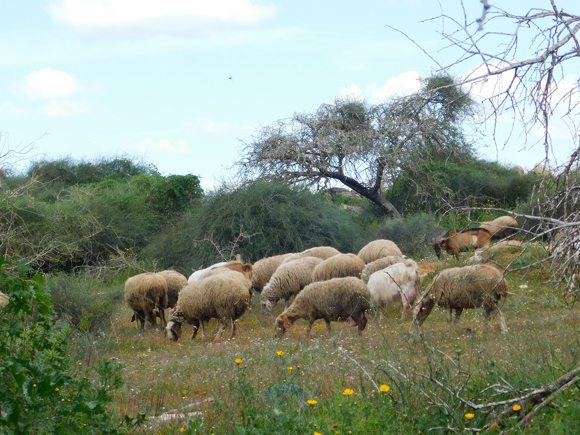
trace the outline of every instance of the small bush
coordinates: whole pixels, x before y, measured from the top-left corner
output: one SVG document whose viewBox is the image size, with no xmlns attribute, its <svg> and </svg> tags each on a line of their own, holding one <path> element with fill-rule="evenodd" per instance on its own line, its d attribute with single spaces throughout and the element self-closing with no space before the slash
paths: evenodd
<svg viewBox="0 0 580 435">
<path fill-rule="evenodd" d="M 426 214 L 417 214 L 409 217 L 396 219 L 388 219 L 384 223 L 378 230 L 375 238 L 386 239 L 390 240 L 396 243 L 404 254 L 411 255 L 422 258 L 432 253 L 432 247 L 433 239 L 444 232 L 437 224 L 433 216 Z"/>
</svg>

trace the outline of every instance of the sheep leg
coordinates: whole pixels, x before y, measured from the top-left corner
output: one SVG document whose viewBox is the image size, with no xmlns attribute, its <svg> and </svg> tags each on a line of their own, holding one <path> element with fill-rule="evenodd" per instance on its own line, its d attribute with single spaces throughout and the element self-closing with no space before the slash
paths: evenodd
<svg viewBox="0 0 580 435">
<path fill-rule="evenodd" d="M 331 333 L 331 323 L 329 319 L 325 318 L 327 333 L 329 336 Z"/>
<path fill-rule="evenodd" d="M 158 307 L 158 314 L 161 320 L 162 324 L 164 328 L 167 326 L 167 323 L 165 315 L 165 310 L 159 306 Z"/>
<path fill-rule="evenodd" d="M 224 327 L 224 320 L 220 319 L 218 329 L 218 331 L 214 339 L 214 341 L 219 340 L 221 337 Z"/>
<path fill-rule="evenodd" d="M 234 320 L 232 319 L 230 319 L 231 325 L 231 335 L 230 339 L 234 338 L 236 331 L 236 325 Z"/>
<path fill-rule="evenodd" d="M 200 321 L 196 319 L 197 320 L 193 320 L 193 328 L 194 326 L 193 334 L 191 338 L 194 339 L 195 339 L 196 336 L 200 327 Z"/>
<path fill-rule="evenodd" d="M 507 332 L 508 329 L 506 324 L 504 315 L 503 314 L 500 310 L 495 303 L 491 305 L 486 307 L 485 308 L 484 313 L 486 321 L 489 322 L 492 313 L 496 313 L 498 317 L 502 331 L 503 332 Z"/>
<path fill-rule="evenodd" d="M 314 319 L 308 319 L 308 324 L 306 332 L 306 339 L 309 340 L 310 340 L 310 335 L 312 326 L 314 322 Z"/>
<path fill-rule="evenodd" d="M 457 308 L 456 307 L 455 312 L 454 324 L 457 324 L 462 313 L 463 309 L 464 308 Z"/>
<path fill-rule="evenodd" d="M 453 309 L 451 308 L 447 308 L 447 315 L 448 327 L 451 328 L 453 324 Z"/>
</svg>

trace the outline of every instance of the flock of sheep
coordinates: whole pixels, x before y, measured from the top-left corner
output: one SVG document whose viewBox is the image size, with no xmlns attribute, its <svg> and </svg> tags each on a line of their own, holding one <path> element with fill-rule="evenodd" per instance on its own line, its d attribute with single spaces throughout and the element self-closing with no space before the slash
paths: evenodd
<svg viewBox="0 0 580 435">
<path fill-rule="evenodd" d="M 378 308 L 400 305 L 403 320 L 411 307 L 415 321 L 421 325 L 436 304 L 447 310 L 449 323 L 459 320 L 462 310 L 483 307 L 486 320 L 494 313 L 498 316 L 502 330 L 507 330 L 505 320 L 497 305 L 498 300 L 507 295 L 507 285 L 501 272 L 492 266 L 479 264 L 447 269 L 437 275 L 428 289 L 422 295 L 419 267 L 416 262 L 405 257 L 394 242 L 387 240 L 375 240 L 363 247 L 357 255 L 341 253 L 332 247 L 315 247 L 302 252 L 275 256 L 260 260 L 253 265 L 243 263 L 239 257 L 234 261 L 219 263 L 194 273 L 187 279 L 176 271 L 141 274 L 128 279 L 125 284 L 126 303 L 134 311 L 133 318 L 143 330 L 147 321 L 153 328 L 159 316 L 170 340 L 175 341 L 181 336 L 183 324 L 194 325 L 193 339 L 200 328 L 205 338 L 204 324 L 214 317 L 220 323 L 216 338 L 220 338 L 224 328 L 229 327 L 232 338 L 236 331 L 236 322 L 251 306 L 254 291 L 260 292 L 260 303 L 263 312 L 270 313 L 280 300 L 285 300 L 285 309 L 276 319 L 274 327 L 277 336 L 281 337 L 291 325 L 299 319 L 308 320 L 307 339 L 314 321 L 323 318 L 330 333 L 332 321 L 347 321 L 362 333 L 367 323 L 366 313 L 373 307 Z M 435 249 L 439 256 L 441 248 L 456 256 L 463 250 L 490 246 L 491 240 L 509 237 L 518 228 L 515 219 L 507 216 L 485 224 L 476 230 L 451 231 L 436 243 Z M 171 308 L 169 319 L 165 319 L 166 308 Z"/>
</svg>

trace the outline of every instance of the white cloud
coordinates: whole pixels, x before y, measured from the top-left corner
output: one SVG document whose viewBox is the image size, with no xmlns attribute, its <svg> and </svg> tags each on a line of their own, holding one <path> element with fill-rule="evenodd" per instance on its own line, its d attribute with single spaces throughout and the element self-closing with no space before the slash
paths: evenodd
<svg viewBox="0 0 580 435">
<path fill-rule="evenodd" d="M 78 84 L 75 78 L 71 75 L 62 71 L 45 68 L 38 71 L 25 75 L 24 82 L 21 87 L 24 93 L 28 98 L 35 99 L 45 99 L 67 97 L 71 96 L 79 92 L 81 88 Z"/>
<path fill-rule="evenodd" d="M 371 84 L 364 92 L 356 85 L 352 85 L 340 91 L 340 95 L 348 97 L 354 97 L 360 99 L 364 99 L 372 103 L 379 103 L 383 102 L 389 98 L 403 96 L 412 94 L 420 89 L 419 73 L 415 71 L 410 71 L 402 73 L 398 76 L 389 78 L 382 86 L 375 84 Z"/>
<path fill-rule="evenodd" d="M 157 152 L 173 154 L 187 154 L 191 153 L 191 149 L 184 140 L 178 140 L 174 143 L 171 143 L 168 139 L 154 140 L 151 138 L 147 138 L 140 141 L 128 143 L 123 147 L 131 152 L 137 152 L 141 153 L 152 152 Z"/>
<path fill-rule="evenodd" d="M 57 22 L 86 30 L 88 28 L 113 28 L 131 30 L 150 33 L 164 32 L 172 33 L 195 32 L 202 30 L 209 30 L 219 24 L 251 25 L 273 16 L 275 9 L 273 5 L 263 6 L 255 4 L 250 0 L 60 0 L 52 3 L 48 8 L 50 13 Z"/>
</svg>

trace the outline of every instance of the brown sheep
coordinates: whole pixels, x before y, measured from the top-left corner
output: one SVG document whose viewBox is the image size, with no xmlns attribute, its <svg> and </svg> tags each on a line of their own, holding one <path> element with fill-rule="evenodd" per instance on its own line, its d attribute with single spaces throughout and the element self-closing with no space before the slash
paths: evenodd
<svg viewBox="0 0 580 435">
<path fill-rule="evenodd" d="M 507 296 L 508 288 L 501 272 L 493 266 L 487 265 L 475 265 L 469 266 L 452 268 L 444 270 L 435 277 L 431 286 L 424 295 L 422 301 L 412 310 L 419 326 L 429 315 L 435 304 L 446 309 L 448 313 L 448 322 L 450 326 L 458 321 L 463 310 L 484 307 L 485 320 L 489 321 L 492 313 L 497 313 L 502 330 L 506 332 L 507 328 L 503 315 L 496 304 L 503 297 Z M 452 310 L 455 310 L 455 319 L 452 318 Z"/>
<path fill-rule="evenodd" d="M 438 244 L 435 244 L 435 250 L 438 257 L 441 258 L 441 248 L 458 259 L 459 260 L 460 252 L 475 248 L 488 248 L 491 244 L 491 234 L 486 229 L 479 228 L 458 232 L 455 230 L 451 230 L 448 237 L 444 237 L 440 239 Z"/>
<path fill-rule="evenodd" d="M 144 273 L 129 278 L 125 283 L 125 298 L 128 305 L 134 312 L 131 322 L 135 320 L 143 331 L 147 319 L 152 327 L 155 327 L 157 315 L 161 318 L 164 327 L 166 323 L 164 310 L 167 306 L 167 282 L 160 274 L 154 273 Z"/>
<path fill-rule="evenodd" d="M 325 260 L 314 268 L 312 275 L 312 282 L 325 281 L 335 278 L 340 278 L 350 276 L 360 278 L 361 273 L 365 266 L 365 263 L 357 256 L 353 254 L 338 254 Z"/>
<path fill-rule="evenodd" d="M 244 264 L 237 262 L 231 262 L 223 266 L 214 268 L 208 271 L 201 276 L 200 280 L 205 279 L 212 276 L 225 274 L 235 278 L 240 279 L 247 288 L 249 292 L 250 296 L 253 296 L 252 281 L 253 275 L 253 269 L 252 265 L 248 263 Z"/>
<path fill-rule="evenodd" d="M 359 334 L 365 329 L 367 322 L 366 313 L 370 308 L 370 294 L 368 288 L 360 279 L 353 277 L 345 278 L 335 278 L 328 281 L 316 282 L 305 287 L 296 297 L 292 304 L 281 314 L 276 318 L 275 327 L 277 336 L 281 337 L 294 322 L 301 318 L 308 320 L 306 338 L 310 340 L 310 333 L 312 325 L 317 319 L 325 319 L 327 332 L 331 332 L 330 321 L 349 320 L 349 326 L 358 326 Z"/>
<path fill-rule="evenodd" d="M 403 257 L 403 254 L 395 243 L 389 240 L 382 239 L 378 239 L 370 242 L 359 251 L 358 256 L 366 264 L 370 263 L 384 257 L 391 256 Z"/>
</svg>

